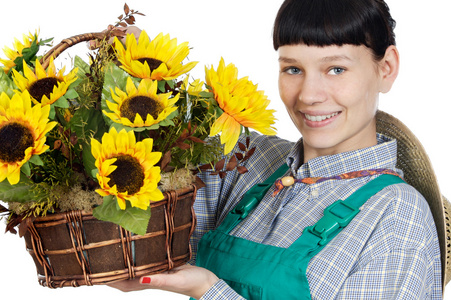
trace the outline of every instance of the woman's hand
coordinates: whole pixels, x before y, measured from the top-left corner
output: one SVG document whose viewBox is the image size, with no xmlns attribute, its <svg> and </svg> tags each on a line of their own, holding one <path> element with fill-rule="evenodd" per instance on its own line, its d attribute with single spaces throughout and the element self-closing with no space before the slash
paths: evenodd
<svg viewBox="0 0 451 300">
<path fill-rule="evenodd" d="M 124 292 L 136 291 L 146 289 L 158 289 L 177 293 L 198 299 L 212 286 L 220 279 L 209 270 L 203 268 L 189 265 L 185 265 L 173 269 L 167 272 L 148 276 L 144 276 L 139 279 L 122 281 L 111 284 L 108 285 Z"/>
</svg>

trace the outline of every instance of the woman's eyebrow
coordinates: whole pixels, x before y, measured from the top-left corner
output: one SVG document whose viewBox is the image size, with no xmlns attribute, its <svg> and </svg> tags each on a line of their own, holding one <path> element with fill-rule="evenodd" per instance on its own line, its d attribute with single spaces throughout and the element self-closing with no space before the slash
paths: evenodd
<svg viewBox="0 0 451 300">
<path fill-rule="evenodd" d="M 335 55 L 331 56 L 327 56 L 322 58 L 321 61 L 324 62 L 338 61 L 345 60 L 352 61 L 352 59 L 345 55 Z"/>
<path fill-rule="evenodd" d="M 353 60 L 349 57 L 345 55 L 333 55 L 331 56 L 327 56 L 320 59 L 321 62 L 325 62 L 340 61 L 344 60 L 351 61 Z M 290 63 L 295 63 L 299 61 L 294 58 L 280 56 L 278 59 L 279 62 Z"/>
<path fill-rule="evenodd" d="M 280 62 L 289 63 L 296 63 L 297 61 L 297 60 L 293 58 L 283 57 L 279 57 L 278 61 Z"/>
</svg>

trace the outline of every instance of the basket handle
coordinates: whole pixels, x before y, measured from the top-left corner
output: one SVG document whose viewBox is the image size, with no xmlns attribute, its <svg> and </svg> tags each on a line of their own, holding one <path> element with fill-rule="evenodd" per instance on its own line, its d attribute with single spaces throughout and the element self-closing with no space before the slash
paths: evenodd
<svg viewBox="0 0 451 300">
<path fill-rule="evenodd" d="M 49 65 L 51 57 L 55 58 L 59 56 L 63 52 L 67 49 L 81 42 L 86 42 L 92 40 L 104 40 L 107 36 L 111 37 L 118 36 L 123 36 L 126 34 L 120 30 L 108 30 L 104 32 L 100 32 L 88 33 L 77 35 L 64 39 L 57 45 L 52 48 L 42 57 L 40 63 L 45 70 Z"/>
</svg>

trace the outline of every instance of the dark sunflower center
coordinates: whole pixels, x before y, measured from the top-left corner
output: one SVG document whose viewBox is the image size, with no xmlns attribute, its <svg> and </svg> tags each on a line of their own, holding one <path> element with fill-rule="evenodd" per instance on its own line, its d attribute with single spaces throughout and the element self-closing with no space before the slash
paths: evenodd
<svg viewBox="0 0 451 300">
<path fill-rule="evenodd" d="M 107 183 L 111 187 L 115 185 L 117 186 L 117 190 L 122 193 L 128 192 L 128 195 L 132 195 L 138 192 L 144 183 L 144 172 L 142 167 L 137 160 L 133 157 L 129 155 L 122 155 L 117 157 L 117 161 L 113 165 L 118 167 L 108 176 L 111 180 Z"/>
<path fill-rule="evenodd" d="M 18 123 L 12 123 L 0 128 L 0 160 L 7 163 L 11 163 L 20 161 L 24 159 L 25 155 L 25 150 L 29 147 L 33 146 L 34 142 L 33 136 L 30 130 L 22 125 Z"/>
<path fill-rule="evenodd" d="M 144 121 L 146 120 L 148 114 L 150 114 L 155 120 L 163 109 L 162 104 L 158 101 L 146 96 L 137 96 L 128 99 L 124 101 L 120 108 L 121 116 L 126 118 L 133 122 L 135 121 L 136 114 L 139 114 Z"/>
<path fill-rule="evenodd" d="M 28 90 L 31 96 L 35 99 L 40 102 L 43 96 L 46 95 L 50 100 L 50 95 L 53 91 L 54 86 L 57 86 L 59 81 L 55 78 L 51 77 L 47 78 L 44 78 L 39 80 L 35 82 L 30 86 Z"/>
<path fill-rule="evenodd" d="M 143 64 L 144 64 L 146 61 L 150 69 L 150 71 L 152 71 L 158 68 L 162 63 L 163 62 L 157 59 L 151 58 L 139 58 L 141 59 L 136 59 Z"/>
</svg>

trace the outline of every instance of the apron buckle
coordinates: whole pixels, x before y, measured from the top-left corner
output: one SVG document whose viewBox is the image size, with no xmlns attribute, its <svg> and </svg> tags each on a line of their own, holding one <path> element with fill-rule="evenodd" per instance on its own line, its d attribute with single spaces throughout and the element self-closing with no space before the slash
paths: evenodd
<svg viewBox="0 0 451 300">
<path fill-rule="evenodd" d="M 342 200 L 338 200 L 332 204 L 324 210 L 324 215 L 315 225 L 304 228 L 314 235 L 322 239 L 317 243 L 322 246 L 326 244 L 334 237 L 331 237 L 333 233 L 337 231 L 339 228 L 343 228 L 347 226 L 351 221 L 359 212 L 359 208 L 356 208 L 348 204 Z"/>
<path fill-rule="evenodd" d="M 246 218 L 249 213 L 258 205 L 259 201 L 256 197 L 252 196 L 246 199 L 248 200 L 240 203 L 230 212 L 234 214 L 240 215 L 240 219 L 242 219 Z"/>
<path fill-rule="evenodd" d="M 272 184 L 264 182 L 263 183 L 259 183 L 255 185 L 248 190 L 245 195 L 243 199 L 238 204 L 231 212 L 233 214 L 241 215 L 240 219 L 246 218 L 249 213 L 258 205 L 260 201 L 264 196 Z"/>
</svg>

